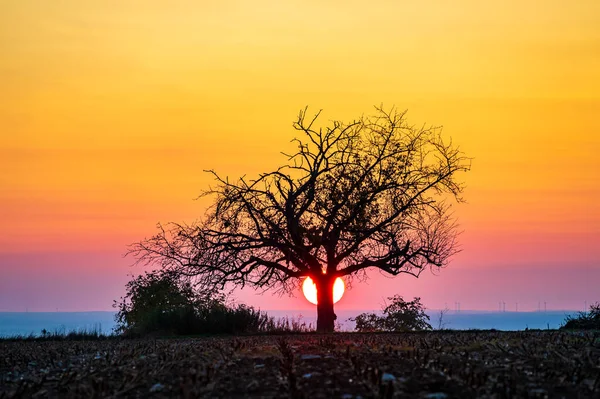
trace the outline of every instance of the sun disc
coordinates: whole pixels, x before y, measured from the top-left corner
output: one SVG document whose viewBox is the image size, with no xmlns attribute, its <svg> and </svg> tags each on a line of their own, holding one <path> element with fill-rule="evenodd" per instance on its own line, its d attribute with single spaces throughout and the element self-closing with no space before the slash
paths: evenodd
<svg viewBox="0 0 600 399">
<path fill-rule="evenodd" d="M 307 300 L 313 304 L 317 305 L 317 292 L 316 285 L 310 277 L 307 277 L 304 281 L 302 285 L 302 290 L 304 295 Z M 345 291 L 345 286 L 343 280 L 339 277 L 334 281 L 333 292 L 333 300 L 336 304 L 342 297 Z"/>
</svg>

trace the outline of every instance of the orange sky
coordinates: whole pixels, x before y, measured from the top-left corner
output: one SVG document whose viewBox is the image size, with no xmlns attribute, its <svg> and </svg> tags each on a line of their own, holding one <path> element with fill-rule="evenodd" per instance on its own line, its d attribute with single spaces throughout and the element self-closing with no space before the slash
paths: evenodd
<svg viewBox="0 0 600 399">
<path fill-rule="evenodd" d="M 481 299 L 481 293 L 460 284 L 470 273 L 485 282 L 505 269 L 534 269 L 543 282 L 535 295 L 556 298 L 554 307 L 600 299 L 600 289 L 552 288 L 557 281 L 584 282 L 600 268 L 600 117 L 600 4 L 597 0 L 480 2 L 475 0 L 410 2 L 404 1 L 306 1 L 136 2 L 19 0 L 0 4 L 0 310 L 15 310 L 28 299 L 47 308 L 108 309 L 115 295 L 121 293 L 130 260 L 120 258 L 127 244 L 153 233 L 155 222 L 192 220 L 202 214 L 204 203 L 193 200 L 211 181 L 201 170 L 211 168 L 231 177 L 254 174 L 278 166 L 293 134 L 291 123 L 301 107 L 324 108 L 323 119 L 352 119 L 380 104 L 407 108 L 410 123 L 444 125 L 444 131 L 474 160 L 472 171 L 466 175 L 468 204 L 456 208 L 463 230 L 463 252 L 440 276 L 415 283 L 407 277 L 381 283 L 386 296 L 416 285 L 425 303 L 433 307 L 462 298 L 462 308 L 493 307 L 498 298 Z M 84 299 L 64 288 L 75 274 L 92 285 L 97 275 L 105 277 L 105 288 Z M 348 307 L 378 307 L 380 301 L 356 286 L 341 303 Z M 34 298 L 44 280 L 62 288 L 49 289 L 43 302 Z M 243 300 L 266 307 L 269 298 L 243 293 Z M 460 289 L 439 294 L 445 277 Z M 526 285 L 512 293 L 516 300 L 530 295 Z M 286 300 L 280 306 L 305 306 L 301 300 Z M 380 282 L 376 276 L 367 289 Z"/>
</svg>

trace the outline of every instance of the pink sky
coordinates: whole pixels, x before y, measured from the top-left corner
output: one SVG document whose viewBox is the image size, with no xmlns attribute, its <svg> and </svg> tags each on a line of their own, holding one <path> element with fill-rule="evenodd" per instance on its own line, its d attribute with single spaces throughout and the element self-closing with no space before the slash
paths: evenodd
<svg viewBox="0 0 600 399">
<path fill-rule="evenodd" d="M 456 301 L 461 302 L 461 309 L 486 310 L 497 310 L 499 301 L 506 302 L 507 309 L 514 309 L 515 302 L 519 302 L 519 310 L 536 310 L 539 302 L 547 302 L 548 309 L 580 309 L 599 298 L 600 269 L 591 261 L 572 263 L 565 259 L 554 262 L 534 263 L 529 260 L 519 263 L 501 260 L 497 263 L 489 262 L 479 264 L 461 265 L 461 259 L 469 258 L 464 254 L 458 256 L 455 263 L 436 275 L 426 271 L 418 280 L 408 275 L 395 278 L 384 277 L 375 271 L 367 282 L 356 282 L 335 307 L 340 310 L 367 309 L 374 310 L 379 308 L 386 297 L 399 293 L 407 297 L 420 296 L 426 306 L 433 309 L 447 306 L 453 310 Z M 131 259 L 123 259 L 118 252 L 112 253 L 53 253 L 44 252 L 27 254 L 0 254 L 0 311 L 68 311 L 111 310 L 112 301 L 123 294 L 128 272 L 135 272 L 140 270 L 129 266 Z M 265 309 L 294 309 L 303 310 L 308 314 L 316 308 L 305 300 L 299 290 L 294 297 L 273 295 L 269 293 L 258 295 L 251 289 L 236 292 L 235 297 L 240 301 Z"/>
<path fill-rule="evenodd" d="M 600 298 L 600 0 L 541 3 L 533 0 L 493 2 L 475 0 L 402 2 L 326 2 L 307 0 L 236 2 L 181 1 L 174 7 L 170 2 L 148 0 L 137 6 L 132 2 L 19 0 L 0 4 L 0 311 L 108 310 L 123 291 L 133 259 L 122 259 L 127 245 L 154 234 L 156 222 L 190 222 L 202 216 L 206 202 L 192 200 L 213 182 L 202 170 L 213 169 L 233 179 L 276 169 L 284 160 L 280 152 L 289 150 L 294 133 L 291 124 L 301 108 L 323 109 L 321 127 L 332 120 L 351 121 L 381 104 L 407 110 L 408 124 L 439 126 L 473 161 L 472 170 L 464 175 L 466 203 L 455 208 L 462 230 L 462 253 L 436 277 L 427 272 L 418 280 L 403 275 L 391 281 L 374 273 L 368 284 L 356 284 L 340 302 L 337 309 L 377 309 L 387 295 L 421 296 L 425 305 L 436 309 L 460 300 L 462 309 L 497 309 L 498 300 L 534 311 L 543 300 L 549 309 L 578 309 Z M 251 290 L 236 294 L 241 301 L 266 309 L 313 309 L 303 298 L 256 296 Z"/>
</svg>

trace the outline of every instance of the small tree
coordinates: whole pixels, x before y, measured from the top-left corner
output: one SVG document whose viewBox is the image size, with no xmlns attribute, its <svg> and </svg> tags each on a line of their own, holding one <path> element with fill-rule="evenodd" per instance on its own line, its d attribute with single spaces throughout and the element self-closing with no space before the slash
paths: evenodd
<svg viewBox="0 0 600 399">
<path fill-rule="evenodd" d="M 391 332 L 399 332 L 414 331 L 431 330 L 432 328 L 428 322 L 430 318 L 425 312 L 425 308 L 420 302 L 420 297 L 415 297 L 412 301 L 406 302 L 401 295 L 396 295 L 387 299 L 391 302 L 383 310 L 383 316 L 379 316 L 373 313 L 362 313 L 352 320 L 356 322 L 356 330 L 360 332 L 386 331 Z"/>
<path fill-rule="evenodd" d="M 578 312 L 577 316 L 567 316 L 565 320 L 565 324 L 560 328 L 567 329 L 589 329 L 600 330 L 600 302 L 597 302 L 590 305 L 589 311 Z"/>
<path fill-rule="evenodd" d="M 130 252 L 140 264 L 158 266 L 183 276 L 193 276 L 205 287 L 223 287 L 229 283 L 286 291 L 296 290 L 300 278 L 311 277 L 317 288 L 317 330 L 329 332 L 334 330 L 333 285 L 337 277 L 366 276 L 367 269 L 376 268 L 390 275 L 408 274 L 417 277 L 428 267 L 442 268 L 457 251 L 457 232 L 455 222 L 446 199 L 461 200 L 463 185 L 457 178 L 458 173 L 469 170 L 470 162 L 451 141 L 442 139 L 441 128 L 418 128 L 406 123 L 405 112 L 377 108 L 374 115 L 346 123 L 335 121 L 325 128 L 315 127 L 319 113 L 309 119 L 305 108 L 292 125 L 301 136 L 295 139 L 296 151 L 288 155 L 286 164 L 276 170 L 261 174 L 253 180 L 242 177 L 237 181 L 222 177 L 212 170 L 217 185 L 202 194 L 214 196 L 214 203 L 199 223 L 160 225 L 156 236 L 131 245 Z"/>
<path fill-rule="evenodd" d="M 161 271 L 143 273 L 134 278 L 126 284 L 126 295 L 118 301 L 114 301 L 113 307 L 118 310 L 115 317 L 117 324 L 117 331 L 124 333 L 143 333 L 153 331 L 159 331 L 175 333 L 185 333 L 194 329 L 193 325 L 200 309 L 215 306 L 223 302 L 223 296 L 210 293 L 200 294 L 194 290 L 190 282 L 184 281 L 172 273 Z"/>
<path fill-rule="evenodd" d="M 441 309 L 438 314 L 438 325 L 437 329 L 440 330 L 445 329 L 445 328 L 447 324 L 444 320 L 445 316 L 449 313 L 450 309 L 447 306 L 443 308 L 445 309 Z"/>
<path fill-rule="evenodd" d="M 275 320 L 264 312 L 243 304 L 226 304 L 224 294 L 217 292 L 199 291 L 193 287 L 189 280 L 173 274 L 162 271 L 155 271 L 137 276 L 126 284 L 126 295 L 112 305 L 119 310 L 116 315 L 117 331 L 124 334 L 141 335 L 152 333 L 163 333 L 180 335 L 201 334 L 224 334 L 272 332 L 278 329 Z"/>
</svg>

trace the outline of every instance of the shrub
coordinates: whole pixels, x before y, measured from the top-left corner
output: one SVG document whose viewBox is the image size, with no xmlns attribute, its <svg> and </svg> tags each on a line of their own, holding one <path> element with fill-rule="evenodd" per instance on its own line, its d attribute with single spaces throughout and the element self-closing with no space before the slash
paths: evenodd
<svg viewBox="0 0 600 399">
<path fill-rule="evenodd" d="M 383 308 L 383 316 L 379 316 L 373 313 L 363 313 L 351 320 L 356 322 L 356 330 L 360 332 L 367 332 L 382 331 L 395 332 L 414 331 L 431 330 L 432 328 L 428 322 L 430 317 L 425 313 L 425 308 L 420 302 L 420 297 L 415 297 L 412 301 L 406 302 L 401 295 L 396 295 L 388 298 L 390 304 Z"/>
<path fill-rule="evenodd" d="M 575 316 L 568 315 L 565 319 L 564 324 L 561 328 L 564 329 L 596 329 L 600 330 L 600 301 L 590 305 L 589 311 L 580 312 Z"/>
<path fill-rule="evenodd" d="M 139 336 L 149 334 L 175 335 L 261 333 L 278 332 L 299 332 L 308 330 L 305 325 L 286 325 L 269 317 L 266 313 L 244 304 L 226 305 L 224 295 L 216 292 L 198 291 L 190 283 L 166 272 L 154 271 L 137 276 L 126 284 L 126 295 L 113 305 L 118 311 L 115 317 L 117 322 L 117 331 L 127 336 Z"/>
<path fill-rule="evenodd" d="M 197 294 L 189 282 L 185 282 L 171 274 L 163 272 L 147 272 L 134 278 L 126 284 L 126 294 L 119 302 L 115 301 L 113 306 L 119 310 L 116 315 L 117 331 L 126 334 L 143 334 L 149 332 L 158 332 L 178 334 L 184 334 L 194 329 L 197 320 L 196 313 L 198 309 L 210 302 L 210 296 Z"/>
<path fill-rule="evenodd" d="M 349 320 L 355 321 L 356 325 L 355 330 L 361 332 L 368 332 L 383 331 L 384 329 L 383 322 L 384 318 L 379 316 L 374 313 L 361 313 L 355 318 Z"/>
</svg>

